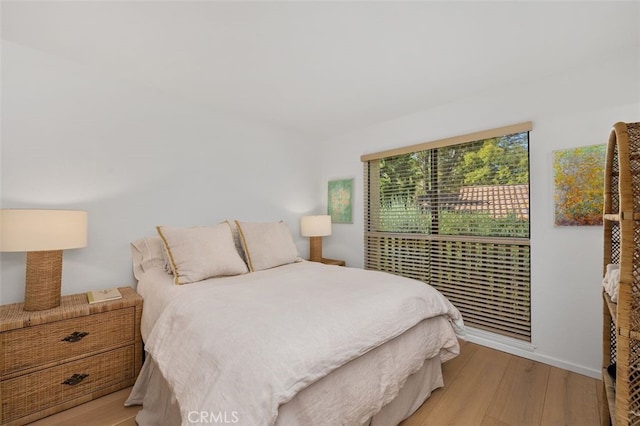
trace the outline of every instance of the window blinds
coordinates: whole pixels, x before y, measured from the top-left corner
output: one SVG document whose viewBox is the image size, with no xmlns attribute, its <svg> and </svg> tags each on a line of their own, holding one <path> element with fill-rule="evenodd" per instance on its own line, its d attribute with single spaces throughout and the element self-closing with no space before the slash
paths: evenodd
<svg viewBox="0 0 640 426">
<path fill-rule="evenodd" d="M 525 340 L 530 341 L 529 171 L 528 138 L 531 122 L 361 157 L 364 161 L 365 203 L 365 267 L 419 279 L 436 287 L 460 309 L 468 325 Z"/>
</svg>

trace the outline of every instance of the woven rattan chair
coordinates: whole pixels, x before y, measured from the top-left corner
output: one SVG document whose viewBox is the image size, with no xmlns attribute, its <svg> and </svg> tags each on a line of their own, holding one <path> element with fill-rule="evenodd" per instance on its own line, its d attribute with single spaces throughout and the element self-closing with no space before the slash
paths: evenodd
<svg viewBox="0 0 640 426">
<path fill-rule="evenodd" d="M 604 210 L 604 271 L 608 264 L 619 264 L 620 277 L 617 303 L 613 303 L 607 292 L 603 292 L 603 384 L 606 396 L 603 400 L 601 425 L 640 425 L 640 123 L 616 123 L 613 127 L 609 140 L 605 165 Z M 611 365 L 615 365 L 615 380 L 606 370 Z"/>
</svg>

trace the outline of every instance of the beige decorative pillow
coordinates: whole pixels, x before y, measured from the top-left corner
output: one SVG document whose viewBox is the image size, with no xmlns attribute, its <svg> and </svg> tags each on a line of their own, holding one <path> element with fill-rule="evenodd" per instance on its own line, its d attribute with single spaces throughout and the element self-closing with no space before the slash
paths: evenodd
<svg viewBox="0 0 640 426">
<path fill-rule="evenodd" d="M 174 282 L 178 284 L 186 284 L 214 277 L 237 275 L 248 272 L 247 267 L 235 248 L 230 226 L 227 222 L 209 227 L 176 228 L 161 226 L 157 227 L 158 232 L 163 241 L 175 277 Z"/>
<path fill-rule="evenodd" d="M 270 223 L 242 222 L 236 221 L 242 240 L 243 248 L 247 262 L 251 271 L 258 271 L 271 268 L 278 266 L 295 262 L 299 260 L 298 252 L 292 237 L 288 228 L 284 222 Z"/>
</svg>

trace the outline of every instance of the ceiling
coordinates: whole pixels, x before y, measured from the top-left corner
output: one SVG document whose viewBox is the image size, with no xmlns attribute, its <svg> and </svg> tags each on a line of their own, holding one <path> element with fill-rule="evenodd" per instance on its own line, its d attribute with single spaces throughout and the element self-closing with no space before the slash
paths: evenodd
<svg viewBox="0 0 640 426">
<path fill-rule="evenodd" d="M 298 131 L 315 141 L 468 97 L 503 85 L 522 84 L 600 60 L 623 50 L 640 55 L 640 3 L 632 2 L 407 2 L 212 2 L 203 1 L 31 2 L 2 0 L 2 39 L 93 67 L 120 79 L 129 80 L 224 112 Z"/>
</svg>

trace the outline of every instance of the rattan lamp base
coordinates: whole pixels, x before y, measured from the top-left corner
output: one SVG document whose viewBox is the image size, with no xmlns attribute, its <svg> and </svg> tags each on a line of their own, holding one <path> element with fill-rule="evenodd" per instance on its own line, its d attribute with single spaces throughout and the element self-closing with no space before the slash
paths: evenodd
<svg viewBox="0 0 640 426">
<path fill-rule="evenodd" d="M 61 295 L 62 258 L 63 254 L 62 250 L 53 250 L 51 251 L 43 251 L 27 252 L 26 269 L 25 295 L 24 308 L 25 311 L 37 311 L 49 309 L 60 306 Z"/>
<path fill-rule="evenodd" d="M 310 260 L 316 262 L 321 262 L 322 258 L 322 237 L 314 236 L 309 237 L 310 241 Z"/>
</svg>

